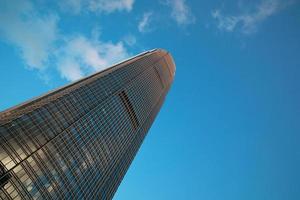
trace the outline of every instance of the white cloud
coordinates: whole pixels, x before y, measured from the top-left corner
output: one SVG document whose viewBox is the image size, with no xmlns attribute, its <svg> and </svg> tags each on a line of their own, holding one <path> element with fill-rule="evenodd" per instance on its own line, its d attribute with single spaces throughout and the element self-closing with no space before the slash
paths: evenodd
<svg viewBox="0 0 300 200">
<path fill-rule="evenodd" d="M 67 59 L 62 59 L 58 64 L 58 69 L 62 78 L 64 78 L 70 81 L 78 80 L 79 79 L 85 76 L 85 74 L 83 70 L 81 68 L 79 64 L 75 61 L 71 59 L 69 59 L 65 58 Z"/>
<path fill-rule="evenodd" d="M 171 14 L 172 18 L 176 21 L 178 25 L 186 25 L 191 24 L 195 22 L 195 17 L 186 3 L 185 0 L 167 0 L 167 5 L 169 5 L 170 6 L 172 10 Z"/>
<path fill-rule="evenodd" d="M 56 52 L 58 62 L 58 69 L 62 77 L 68 80 L 73 81 L 78 79 L 93 72 L 100 71 L 111 65 L 128 57 L 129 55 L 122 42 L 114 44 L 110 42 L 104 42 L 97 40 L 93 39 L 91 40 L 81 35 L 80 35 L 66 41 L 66 44 Z"/>
<path fill-rule="evenodd" d="M 138 24 L 138 29 L 139 31 L 144 33 L 145 32 L 149 32 L 150 30 L 150 29 L 149 25 L 151 20 L 150 17 L 151 17 L 153 13 L 151 12 L 147 12 L 145 13 L 144 13 L 142 18 Z"/>
<path fill-rule="evenodd" d="M 35 11 L 33 6 L 30 2 L 26 1 L 13 0 L 9 1 L 0 1 L 0 32 L 3 37 L 9 41 L 7 42 L 14 44 L 20 51 L 22 57 L 29 68 L 43 69 L 49 57 L 49 52 L 54 48 L 53 43 L 57 38 L 58 34 L 58 30 L 57 25 L 58 17 L 55 15 L 41 15 Z"/>
<path fill-rule="evenodd" d="M 82 10 L 86 11 L 98 13 L 104 12 L 109 13 L 116 11 L 131 11 L 133 7 L 134 1 L 135 0 L 64 0 L 66 1 L 61 1 L 59 4 L 61 8 L 65 11 L 74 13 L 75 14 L 79 14 Z"/>
<path fill-rule="evenodd" d="M 47 83 L 50 77 L 47 73 L 51 69 L 57 70 L 61 77 L 71 81 L 76 80 L 94 72 L 102 70 L 116 62 L 127 58 L 129 54 L 122 41 L 114 43 L 99 40 L 99 29 L 93 30 L 89 39 L 83 35 L 79 34 L 71 37 L 60 33 L 57 25 L 58 21 L 57 15 L 51 14 L 40 14 L 33 4 L 27 1 L 15 0 L 0 1 L 0 39 L 14 45 L 19 50 L 24 62 L 25 66 L 38 70 L 39 76 Z M 108 9 L 120 8 L 119 4 L 115 4 Z M 128 3 L 127 8 L 132 1 L 123 1 Z"/>
<path fill-rule="evenodd" d="M 284 2 L 280 0 L 262 0 L 256 7 L 253 12 L 242 13 L 238 15 L 223 15 L 220 10 L 216 10 L 212 12 L 212 16 L 217 22 L 218 29 L 229 32 L 231 32 L 237 29 L 240 29 L 243 33 L 248 34 L 252 33 L 257 31 L 257 26 L 270 17 L 278 12 L 287 5 L 286 2 Z"/>
</svg>

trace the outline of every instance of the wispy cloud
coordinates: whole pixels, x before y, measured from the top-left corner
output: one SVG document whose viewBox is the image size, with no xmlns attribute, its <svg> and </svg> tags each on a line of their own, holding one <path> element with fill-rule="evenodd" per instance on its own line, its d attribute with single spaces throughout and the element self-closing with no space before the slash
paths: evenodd
<svg viewBox="0 0 300 200">
<path fill-rule="evenodd" d="M 277 0 L 262 0 L 255 8 L 252 12 L 244 12 L 237 15 L 223 15 L 220 9 L 214 10 L 212 13 L 212 17 L 217 21 L 217 25 L 218 29 L 224 31 L 231 32 L 238 29 L 241 30 L 242 33 L 246 34 L 250 34 L 256 32 L 259 25 L 273 15 L 274 15 L 289 4 L 287 1 Z"/>
<path fill-rule="evenodd" d="M 84 5 L 84 1 L 80 0 L 65 0 L 63 1 L 59 1 L 59 4 L 58 4 L 63 11 L 75 14 L 79 14 L 82 10 Z"/>
<path fill-rule="evenodd" d="M 192 12 L 190 8 L 187 4 L 185 0 L 167 0 L 166 2 L 171 8 L 172 9 L 171 14 L 172 18 L 176 21 L 178 25 L 186 25 L 194 23 L 196 19 Z"/>
<path fill-rule="evenodd" d="M 56 53 L 58 69 L 62 77 L 68 80 L 73 81 L 78 79 L 93 72 L 99 71 L 104 69 L 114 63 L 122 60 L 128 57 L 129 55 L 122 42 L 119 42 L 115 44 L 110 42 L 105 42 L 101 41 L 97 38 L 89 39 L 81 35 L 67 39 L 65 46 L 64 44 Z"/>
<path fill-rule="evenodd" d="M 129 56 L 129 54 L 122 41 L 116 42 L 104 41 L 100 40 L 99 31 L 92 31 L 90 38 L 80 33 L 72 36 L 63 34 L 58 27 L 59 18 L 57 14 L 41 14 L 35 6 L 28 1 L 14 0 L 8 1 L 0 1 L 0 39 L 17 47 L 24 62 L 25 66 L 38 70 L 39 77 L 43 78 L 45 82 L 49 82 L 49 77 L 46 70 L 55 68 L 62 78 L 72 81 L 76 80 L 91 73 L 104 69 L 114 63 L 124 59 Z"/>
<path fill-rule="evenodd" d="M 35 11 L 34 6 L 30 2 L 26 1 L 21 1 L 15 0 L 5 1 L 5 0 L 0 2 L 0 32 L 7 41 L 15 45 L 20 51 L 22 57 L 27 65 L 31 68 L 41 69 L 44 68 L 49 58 L 49 53 L 54 47 L 54 42 L 58 36 L 58 30 L 57 26 L 58 16 L 54 14 L 48 14 L 43 15 Z"/>
<path fill-rule="evenodd" d="M 138 26 L 138 30 L 143 33 L 148 32 L 151 30 L 149 25 L 150 25 L 151 20 L 151 16 L 154 14 L 151 12 L 146 12 L 145 14 L 144 12 L 142 19 L 139 21 Z"/>
<path fill-rule="evenodd" d="M 116 11 L 131 11 L 133 7 L 134 1 L 135 0 L 64 0 L 66 1 L 62 1 L 59 3 L 61 8 L 65 11 L 70 12 L 75 14 L 79 14 L 80 12 L 85 11 L 99 13 L 103 12 L 108 13 L 110 13 Z"/>
<path fill-rule="evenodd" d="M 122 40 L 122 42 L 123 40 L 125 44 L 129 46 L 133 46 L 137 44 L 137 40 L 135 36 L 132 34 L 128 34 L 124 36 Z"/>
<path fill-rule="evenodd" d="M 133 6 L 134 0 L 91 0 L 89 6 L 89 8 L 93 11 L 99 11 L 112 12 L 117 10 L 120 11 L 122 10 L 131 11 L 131 10 Z"/>
</svg>

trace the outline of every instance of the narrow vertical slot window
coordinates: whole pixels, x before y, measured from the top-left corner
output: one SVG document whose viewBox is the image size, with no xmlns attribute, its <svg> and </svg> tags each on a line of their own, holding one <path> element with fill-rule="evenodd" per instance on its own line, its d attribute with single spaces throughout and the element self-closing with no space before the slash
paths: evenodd
<svg viewBox="0 0 300 200">
<path fill-rule="evenodd" d="M 139 123 L 137 117 L 135 113 L 132 105 L 126 93 L 124 92 L 126 91 L 121 91 L 123 92 L 119 93 L 119 96 L 123 104 L 124 105 L 127 112 L 129 114 L 130 120 L 132 124 L 134 129 L 137 129 L 139 125 Z"/>
</svg>

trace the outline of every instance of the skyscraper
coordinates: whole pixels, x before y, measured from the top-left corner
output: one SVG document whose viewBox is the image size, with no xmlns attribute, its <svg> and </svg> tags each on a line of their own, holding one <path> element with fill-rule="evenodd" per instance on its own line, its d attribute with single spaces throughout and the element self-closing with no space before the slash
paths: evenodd
<svg viewBox="0 0 300 200">
<path fill-rule="evenodd" d="M 158 49 L 143 53 L 95 74 L 0 113 L 0 199 L 111 199 L 139 148 L 145 136 L 161 106 L 173 80 L 175 72 L 175 66 L 171 55 L 166 51 Z"/>
</svg>

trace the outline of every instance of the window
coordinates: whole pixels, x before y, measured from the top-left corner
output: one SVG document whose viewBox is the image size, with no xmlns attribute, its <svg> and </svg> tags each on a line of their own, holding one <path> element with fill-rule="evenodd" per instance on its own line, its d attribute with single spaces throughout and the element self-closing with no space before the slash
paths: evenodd
<svg viewBox="0 0 300 200">
<path fill-rule="evenodd" d="M 10 178 L 10 174 L 6 173 L 5 170 L 4 166 L 2 166 L 1 162 L 0 165 L 0 188 L 4 186 L 8 181 Z"/>
<path fill-rule="evenodd" d="M 119 93 L 119 98 L 120 96 L 121 100 L 125 107 L 128 114 L 129 114 L 130 120 L 134 128 L 134 130 L 135 128 L 136 130 L 139 125 L 139 123 L 137 117 L 135 113 L 132 105 L 126 93 L 124 92 L 126 91 L 121 91 L 123 92 Z"/>
</svg>

